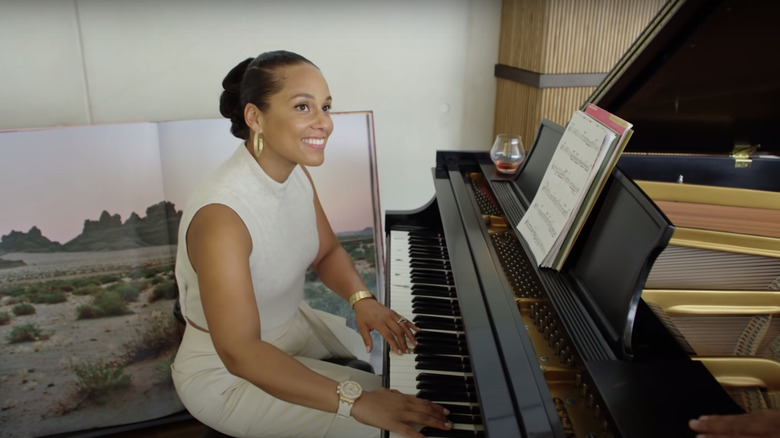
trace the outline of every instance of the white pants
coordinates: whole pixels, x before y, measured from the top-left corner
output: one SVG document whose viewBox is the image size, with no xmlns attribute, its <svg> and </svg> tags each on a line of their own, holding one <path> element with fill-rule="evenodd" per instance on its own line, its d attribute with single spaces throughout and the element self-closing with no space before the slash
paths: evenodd
<svg viewBox="0 0 780 438">
<path fill-rule="evenodd" d="M 215 351 L 209 334 L 195 328 L 188 324 L 172 367 L 172 377 L 178 394 L 183 404 L 195 418 L 212 428 L 234 437 L 271 438 L 376 438 L 380 436 L 380 430 L 358 422 L 352 418 L 342 419 L 335 414 L 288 403 L 273 397 L 251 383 L 229 373 Z M 381 378 L 374 374 L 318 360 L 334 356 L 329 349 L 313 331 L 304 315 L 300 311 L 295 319 L 269 339 L 264 334 L 264 339 L 286 352 L 314 371 L 338 381 L 350 379 L 359 382 L 367 391 L 381 387 Z M 360 336 L 343 324 L 343 318 L 332 319 L 328 314 L 326 324 L 333 330 L 325 336 L 335 336 L 340 340 L 350 337 L 344 344 L 348 346 L 363 345 Z M 335 320 L 342 320 L 341 328 L 331 325 Z"/>
</svg>

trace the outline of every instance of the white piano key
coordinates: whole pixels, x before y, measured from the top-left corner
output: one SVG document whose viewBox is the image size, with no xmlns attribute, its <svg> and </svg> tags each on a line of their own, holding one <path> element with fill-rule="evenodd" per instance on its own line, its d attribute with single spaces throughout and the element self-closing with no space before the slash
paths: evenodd
<svg viewBox="0 0 780 438">
<path fill-rule="evenodd" d="M 409 232 L 393 230 L 390 233 L 390 255 L 389 290 L 390 304 L 393 310 L 411 320 L 416 316 L 430 316 L 443 317 L 442 315 L 424 314 L 415 314 L 412 310 L 412 301 L 411 262 L 412 258 L 409 254 Z M 417 376 L 422 373 L 473 378 L 473 374 L 469 372 L 447 371 L 424 369 L 417 369 L 416 355 L 412 354 L 399 355 L 389 351 L 388 380 L 390 388 L 395 389 L 407 394 L 417 394 Z M 452 335 L 465 333 L 458 330 L 426 329 L 425 332 L 438 333 Z M 479 430 L 483 426 L 467 424 L 456 424 L 455 428 L 463 430 Z M 446 402 L 452 404 L 477 406 L 467 402 Z M 414 285 L 422 285 L 441 286 L 431 282 L 421 282 Z M 389 438 L 400 438 L 401 435 L 390 433 Z M 429 298 L 451 301 L 451 298 L 434 297 Z M 445 355 L 465 359 L 469 356 L 453 355 Z M 460 315 L 453 315 L 453 320 L 461 321 Z M 442 260 L 431 257 L 430 260 Z"/>
</svg>

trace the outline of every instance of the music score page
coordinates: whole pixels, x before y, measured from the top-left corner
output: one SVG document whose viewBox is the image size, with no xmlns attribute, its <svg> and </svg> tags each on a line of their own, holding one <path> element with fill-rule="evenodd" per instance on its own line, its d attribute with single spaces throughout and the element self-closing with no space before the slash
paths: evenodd
<svg viewBox="0 0 780 438">
<path fill-rule="evenodd" d="M 571 225 L 602 166 L 616 137 L 616 133 L 580 110 L 573 114 L 553 155 L 537 192 L 526 213 L 516 227 L 528 244 L 536 261 L 540 266 L 547 267 L 551 266 Z"/>
</svg>

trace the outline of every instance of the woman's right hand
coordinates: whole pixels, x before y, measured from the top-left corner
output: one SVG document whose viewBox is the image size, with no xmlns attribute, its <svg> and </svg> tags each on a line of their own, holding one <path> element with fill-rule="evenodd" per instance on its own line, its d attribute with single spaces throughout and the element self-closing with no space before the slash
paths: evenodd
<svg viewBox="0 0 780 438">
<path fill-rule="evenodd" d="M 698 433 L 695 437 L 712 438 L 776 438 L 780 437 L 780 410 L 774 409 L 764 409 L 757 412 L 732 415 L 705 415 L 689 422 L 691 429 Z"/>
<path fill-rule="evenodd" d="M 431 427 L 448 431 L 452 426 L 451 422 L 446 417 L 448 413 L 443 407 L 426 400 L 420 399 L 412 395 L 408 395 L 392 389 L 379 388 L 373 391 L 365 391 L 352 408 L 352 416 L 357 420 L 365 424 L 375 426 L 381 429 L 400 434 L 409 438 L 424 438 L 424 435 L 417 431 L 413 426 Z"/>
</svg>

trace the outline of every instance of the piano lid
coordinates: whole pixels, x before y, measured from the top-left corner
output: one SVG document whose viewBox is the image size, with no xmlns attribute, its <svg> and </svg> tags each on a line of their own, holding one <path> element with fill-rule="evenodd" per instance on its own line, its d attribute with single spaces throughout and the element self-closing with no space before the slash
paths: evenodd
<svg viewBox="0 0 780 438">
<path fill-rule="evenodd" d="M 737 145 L 760 146 L 756 153 L 776 155 L 780 154 L 780 66 L 775 53 L 780 44 L 780 2 L 759 0 L 670 0 L 662 9 L 585 103 L 591 102 L 633 123 L 635 131 L 625 152 L 646 152 L 730 155 Z"/>
</svg>

